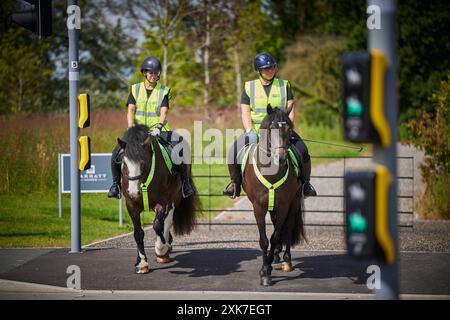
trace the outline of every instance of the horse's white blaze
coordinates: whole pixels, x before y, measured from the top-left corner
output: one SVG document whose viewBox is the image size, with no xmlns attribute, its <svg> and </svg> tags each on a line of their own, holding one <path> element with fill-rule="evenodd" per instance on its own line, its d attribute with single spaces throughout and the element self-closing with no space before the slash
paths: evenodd
<svg viewBox="0 0 450 320">
<path fill-rule="evenodd" d="M 167 214 L 165 219 L 164 220 L 164 230 L 163 235 L 166 241 L 166 244 L 163 244 L 161 238 L 157 236 L 155 244 L 155 251 L 158 256 L 163 256 L 168 252 L 171 247 L 169 243 L 169 233 L 171 228 L 173 224 L 173 216 L 174 210 L 175 208 L 173 202 L 170 209 L 166 208 L 166 213 L 168 210 L 168 214 Z"/>
<path fill-rule="evenodd" d="M 133 177 L 138 176 L 142 173 L 141 172 L 140 164 L 136 162 L 132 161 L 128 158 L 124 156 L 124 161 L 128 169 L 128 176 Z M 128 181 L 128 193 L 131 195 L 137 195 L 140 189 L 139 182 L 139 180 L 130 180 L 132 181 Z"/>
</svg>

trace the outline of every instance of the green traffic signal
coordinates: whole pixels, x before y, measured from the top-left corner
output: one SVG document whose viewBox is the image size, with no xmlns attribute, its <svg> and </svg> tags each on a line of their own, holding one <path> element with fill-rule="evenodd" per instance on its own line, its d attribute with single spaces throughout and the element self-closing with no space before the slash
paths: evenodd
<svg viewBox="0 0 450 320">
<path fill-rule="evenodd" d="M 363 113 L 363 107 L 361 103 L 357 98 L 353 97 L 349 97 L 347 100 L 347 111 L 349 116 L 361 116 Z"/>
<path fill-rule="evenodd" d="M 367 220 L 362 216 L 360 212 L 351 213 L 348 217 L 349 230 L 352 232 L 356 232 L 361 233 L 365 232 L 367 228 Z"/>
</svg>

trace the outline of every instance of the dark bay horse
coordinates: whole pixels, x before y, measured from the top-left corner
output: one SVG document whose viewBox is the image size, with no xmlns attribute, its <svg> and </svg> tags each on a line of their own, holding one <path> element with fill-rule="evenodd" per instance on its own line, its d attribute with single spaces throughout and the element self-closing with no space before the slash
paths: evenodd
<svg viewBox="0 0 450 320">
<path fill-rule="evenodd" d="M 251 147 L 247 157 L 243 179 L 243 188 L 252 204 L 259 232 L 259 242 L 263 255 L 263 264 L 259 273 L 261 278 L 261 285 L 267 286 L 272 285 L 271 275 L 273 262 L 279 260 L 279 254 L 284 244 L 286 248 L 283 257 L 282 269 L 287 272 L 292 271 L 290 247 L 299 243 L 302 239 L 306 240 L 303 227 L 303 197 L 301 184 L 294 170 L 294 166 L 288 154 L 289 142 L 292 131 L 293 125 L 288 116 L 291 109 L 284 111 L 277 108 L 273 109 L 269 105 L 267 109 L 268 114 L 260 125 L 260 139 L 257 145 Z M 268 253 L 269 241 L 266 235 L 266 225 L 265 218 L 268 210 L 274 226 L 274 231 L 270 239 L 270 250 Z"/>
<path fill-rule="evenodd" d="M 128 129 L 122 139 L 117 140 L 123 151 L 122 188 L 126 201 L 126 206 L 134 227 L 134 237 L 137 244 L 138 255 L 135 266 L 135 273 L 149 273 L 149 267 L 144 247 L 144 232 L 141 225 L 140 213 L 148 208 L 144 208 L 143 196 L 147 195 L 149 207 L 156 213 L 153 226 L 157 236 L 155 248 L 158 263 L 169 263 L 169 254 L 172 248 L 171 246 L 172 236 L 170 232 L 172 226 L 175 235 L 189 234 L 195 226 L 195 212 L 199 206 L 198 196 L 194 195 L 187 198 L 182 198 L 181 187 L 181 179 L 179 174 L 171 174 L 164 161 L 162 152 L 158 144 L 158 139 L 148 134 L 149 128 L 143 125 L 138 125 Z M 153 178 L 148 186 L 148 194 L 144 193 L 141 187 L 141 183 L 146 182 L 149 175 L 154 173 Z"/>
</svg>

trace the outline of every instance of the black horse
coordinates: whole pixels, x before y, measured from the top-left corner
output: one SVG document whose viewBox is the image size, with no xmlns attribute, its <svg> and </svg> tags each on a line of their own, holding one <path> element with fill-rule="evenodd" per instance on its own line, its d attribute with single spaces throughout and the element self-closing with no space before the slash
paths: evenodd
<svg viewBox="0 0 450 320">
<path fill-rule="evenodd" d="M 268 105 L 268 114 L 260 125 L 260 139 L 257 145 L 250 148 L 246 162 L 243 180 L 243 187 L 254 208 L 254 213 L 259 232 L 259 243 L 263 253 L 263 265 L 260 271 L 261 285 L 268 286 L 272 284 L 271 275 L 273 262 L 279 261 L 279 255 L 283 244 L 286 248 L 283 257 L 282 269 L 287 272 L 292 271 L 291 255 L 290 250 L 291 246 L 298 244 L 302 238 L 306 240 L 303 227 L 303 200 L 302 187 L 294 168 L 293 163 L 289 156 L 289 139 L 292 131 L 293 125 L 288 116 L 291 109 L 283 111 L 277 108 L 273 109 Z M 265 218 L 268 210 L 275 228 L 270 240 L 270 251 L 268 252 L 269 242 L 266 235 L 266 225 Z"/>
<path fill-rule="evenodd" d="M 143 125 L 138 125 L 128 129 L 122 139 L 117 140 L 123 151 L 122 189 L 126 200 L 127 209 L 134 226 L 134 236 L 137 244 L 138 254 L 135 269 L 135 273 L 146 273 L 150 271 L 144 248 L 144 232 L 141 226 L 140 214 L 144 209 L 143 196 L 147 196 L 149 206 L 156 214 L 153 224 L 157 237 L 155 248 L 158 263 L 168 263 L 171 250 L 172 235 L 170 231 L 173 224 L 174 235 L 190 234 L 195 225 L 195 213 L 199 207 L 199 200 L 195 194 L 187 198 L 182 197 L 181 189 L 182 185 L 180 175 L 175 172 L 171 173 L 164 160 L 157 138 L 148 134 L 149 128 Z M 154 176 L 147 187 L 148 193 L 143 192 L 141 185 L 146 182 L 150 174 Z"/>
</svg>

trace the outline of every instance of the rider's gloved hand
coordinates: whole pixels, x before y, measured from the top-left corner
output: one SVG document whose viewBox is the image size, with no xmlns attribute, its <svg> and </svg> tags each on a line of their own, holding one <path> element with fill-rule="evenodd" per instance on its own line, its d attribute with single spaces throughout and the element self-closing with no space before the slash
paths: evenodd
<svg viewBox="0 0 450 320">
<path fill-rule="evenodd" d="M 250 141 L 255 142 L 256 142 L 258 138 L 257 139 L 257 135 L 254 129 L 253 128 L 249 130 L 246 133 L 246 134 Z"/>
<path fill-rule="evenodd" d="M 155 137 L 160 135 L 161 134 L 161 130 L 163 126 L 161 123 L 157 125 L 156 128 L 153 129 L 150 134 Z"/>
<path fill-rule="evenodd" d="M 153 129 L 150 134 L 155 137 L 160 135 L 161 133 L 161 129 L 157 127 L 158 128 Z"/>
</svg>

